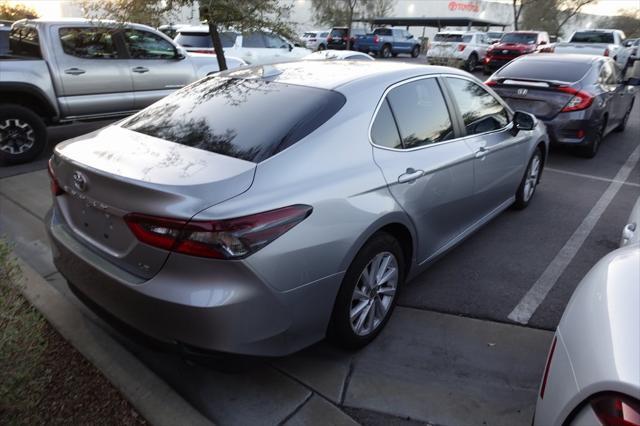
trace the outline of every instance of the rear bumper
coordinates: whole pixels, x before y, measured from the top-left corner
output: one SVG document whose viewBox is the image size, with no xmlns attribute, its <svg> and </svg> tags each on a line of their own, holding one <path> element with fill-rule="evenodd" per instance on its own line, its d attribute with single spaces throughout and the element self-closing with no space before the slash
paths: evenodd
<svg viewBox="0 0 640 426">
<path fill-rule="evenodd" d="M 594 119 L 589 116 L 585 116 L 584 112 L 574 112 L 572 113 L 559 113 L 554 119 L 548 120 L 542 120 L 546 125 L 551 143 L 561 145 L 571 145 L 576 146 L 589 144 L 595 138 L 600 128 L 601 123 L 599 119 Z M 579 131 L 583 131 L 581 136 Z"/>
<path fill-rule="evenodd" d="M 50 238 L 55 265 L 77 293 L 90 301 L 89 308 L 96 306 L 126 325 L 156 340 L 210 351 L 265 356 L 280 356 L 294 352 L 320 340 L 324 337 L 335 295 L 342 279 L 342 274 L 336 274 L 286 292 L 279 292 L 269 287 L 243 261 L 218 261 L 174 254 L 170 255 L 166 263 L 157 275 L 145 281 L 113 265 L 74 237 L 69 227 L 61 220 L 58 212 L 53 208 L 47 216 L 47 230 Z"/>
<path fill-rule="evenodd" d="M 427 60 L 430 65 L 436 65 L 456 67 L 458 68 L 463 66 L 465 62 L 465 59 L 456 57 L 445 57 L 427 56 Z"/>
</svg>

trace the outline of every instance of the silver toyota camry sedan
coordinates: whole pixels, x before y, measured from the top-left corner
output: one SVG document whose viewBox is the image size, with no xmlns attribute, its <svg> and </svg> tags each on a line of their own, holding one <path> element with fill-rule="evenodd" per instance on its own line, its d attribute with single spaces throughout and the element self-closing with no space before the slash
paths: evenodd
<svg viewBox="0 0 640 426">
<path fill-rule="evenodd" d="M 514 112 L 492 90 L 470 75 L 454 69 L 409 64 L 341 61 L 305 61 L 231 71 L 198 81 L 121 122 L 57 145 L 49 167 L 54 204 L 47 219 L 56 265 L 76 293 L 91 306 L 153 338 L 192 349 L 259 355 L 281 355 L 291 353 L 329 336 L 344 347 L 357 348 L 370 342 L 388 322 L 402 284 L 507 207 L 525 208 L 535 192 L 547 153 L 548 141 L 545 126 L 528 113 Z"/>
</svg>

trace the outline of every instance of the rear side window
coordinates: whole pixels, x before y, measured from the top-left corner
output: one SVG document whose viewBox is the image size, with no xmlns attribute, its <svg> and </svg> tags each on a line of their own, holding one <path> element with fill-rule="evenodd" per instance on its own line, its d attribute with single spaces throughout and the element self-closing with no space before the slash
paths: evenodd
<svg viewBox="0 0 640 426">
<path fill-rule="evenodd" d="M 8 30 L 5 31 L 0 25 L 0 55 L 3 55 L 8 53 L 9 49 L 9 37 L 10 31 Z"/>
<path fill-rule="evenodd" d="M 372 142 L 377 145 L 390 148 L 402 148 L 399 133 L 395 121 L 388 104 L 388 100 L 385 98 L 380 107 L 371 128 L 371 134 Z"/>
<path fill-rule="evenodd" d="M 458 78 L 446 77 L 449 86 L 453 96 L 458 106 L 463 119 L 467 134 L 470 135 L 479 134 L 500 129 L 506 126 L 509 121 L 508 111 L 488 92 L 480 85 L 468 80 Z"/>
<path fill-rule="evenodd" d="M 605 43 L 610 44 L 615 42 L 613 33 L 602 32 L 588 31 L 583 31 L 581 32 L 576 32 L 571 38 L 570 42 L 583 43 Z"/>
<path fill-rule="evenodd" d="M 390 36 L 392 35 L 392 31 L 391 29 L 381 28 L 377 28 L 379 29 L 375 29 L 373 33 L 376 35 L 386 36 Z"/>
<path fill-rule="evenodd" d="M 199 81 L 165 98 L 122 123 L 122 127 L 144 134 L 192 147 L 253 162 L 260 162 L 289 147 L 315 130 L 339 111 L 346 101 L 344 96 L 335 91 L 254 79 L 241 79 L 221 77 L 210 77 Z"/>
<path fill-rule="evenodd" d="M 42 58 L 41 52 L 39 44 L 39 39 L 37 29 L 31 27 L 15 26 L 11 31 L 9 38 L 9 50 L 11 55 L 29 58 Z"/>
<path fill-rule="evenodd" d="M 432 78 L 427 78 L 404 84 L 391 90 L 387 96 L 391 110 L 397 122 L 403 148 L 407 149 L 444 141 L 454 137 L 452 122 L 440 89 L 436 80 Z"/>
<path fill-rule="evenodd" d="M 179 32 L 174 41 L 184 47 L 190 48 L 194 47 L 199 48 L 212 48 L 213 46 L 211 38 L 208 33 L 194 32 Z M 234 46 L 237 34 L 233 32 L 221 32 L 220 35 L 223 47 L 228 48 Z"/>
<path fill-rule="evenodd" d="M 112 38 L 112 32 L 104 28 L 61 28 L 59 31 L 59 37 L 64 53 L 73 56 L 86 59 L 117 59 L 119 55 Z"/>
<path fill-rule="evenodd" d="M 548 60 L 528 60 L 525 56 L 521 59 L 512 61 L 498 72 L 497 77 L 501 79 L 520 79 L 567 82 L 575 82 L 581 80 L 591 68 L 591 64 L 582 62 L 571 62 L 565 61 L 559 62 L 552 59 Z"/>
</svg>

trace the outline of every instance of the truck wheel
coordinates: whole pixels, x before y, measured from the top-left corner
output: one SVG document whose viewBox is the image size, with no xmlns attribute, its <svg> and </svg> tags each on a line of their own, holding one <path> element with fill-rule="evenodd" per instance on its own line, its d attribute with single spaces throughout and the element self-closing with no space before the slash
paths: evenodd
<svg viewBox="0 0 640 426">
<path fill-rule="evenodd" d="M 472 53 L 468 59 L 465 63 L 465 69 L 469 72 L 470 72 L 474 71 L 478 63 L 478 58 L 476 54 L 477 53 Z"/>
<path fill-rule="evenodd" d="M 0 106 L 0 162 L 11 164 L 15 164 L 27 162 L 36 158 L 44 149 L 46 145 L 47 137 L 46 127 L 42 118 L 29 109 L 15 104 L 5 104 Z"/>
<path fill-rule="evenodd" d="M 391 48 L 388 44 L 385 44 L 381 49 L 379 55 L 384 58 L 388 58 L 392 55 Z"/>
<path fill-rule="evenodd" d="M 417 58 L 419 55 L 420 51 L 420 47 L 419 45 L 415 45 L 411 52 L 411 57 L 413 58 Z"/>
</svg>

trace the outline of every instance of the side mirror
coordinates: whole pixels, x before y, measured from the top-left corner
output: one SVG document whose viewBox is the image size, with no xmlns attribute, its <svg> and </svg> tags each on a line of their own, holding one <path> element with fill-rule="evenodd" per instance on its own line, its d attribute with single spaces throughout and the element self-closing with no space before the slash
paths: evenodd
<svg viewBox="0 0 640 426">
<path fill-rule="evenodd" d="M 177 48 L 175 54 L 174 58 L 177 60 L 182 60 L 186 58 L 186 56 L 185 52 L 181 49 Z"/>
<path fill-rule="evenodd" d="M 516 111 L 513 118 L 513 123 L 514 125 L 512 129 L 512 134 L 515 136 L 518 132 L 522 130 L 529 131 L 534 129 L 536 120 L 534 116 L 526 112 L 520 111 Z"/>
<path fill-rule="evenodd" d="M 293 50 L 294 46 L 290 44 L 288 44 L 288 50 L 291 51 Z"/>
<path fill-rule="evenodd" d="M 547 41 L 544 41 L 544 40 L 540 42 L 540 45 L 546 45 L 547 43 Z"/>
</svg>

